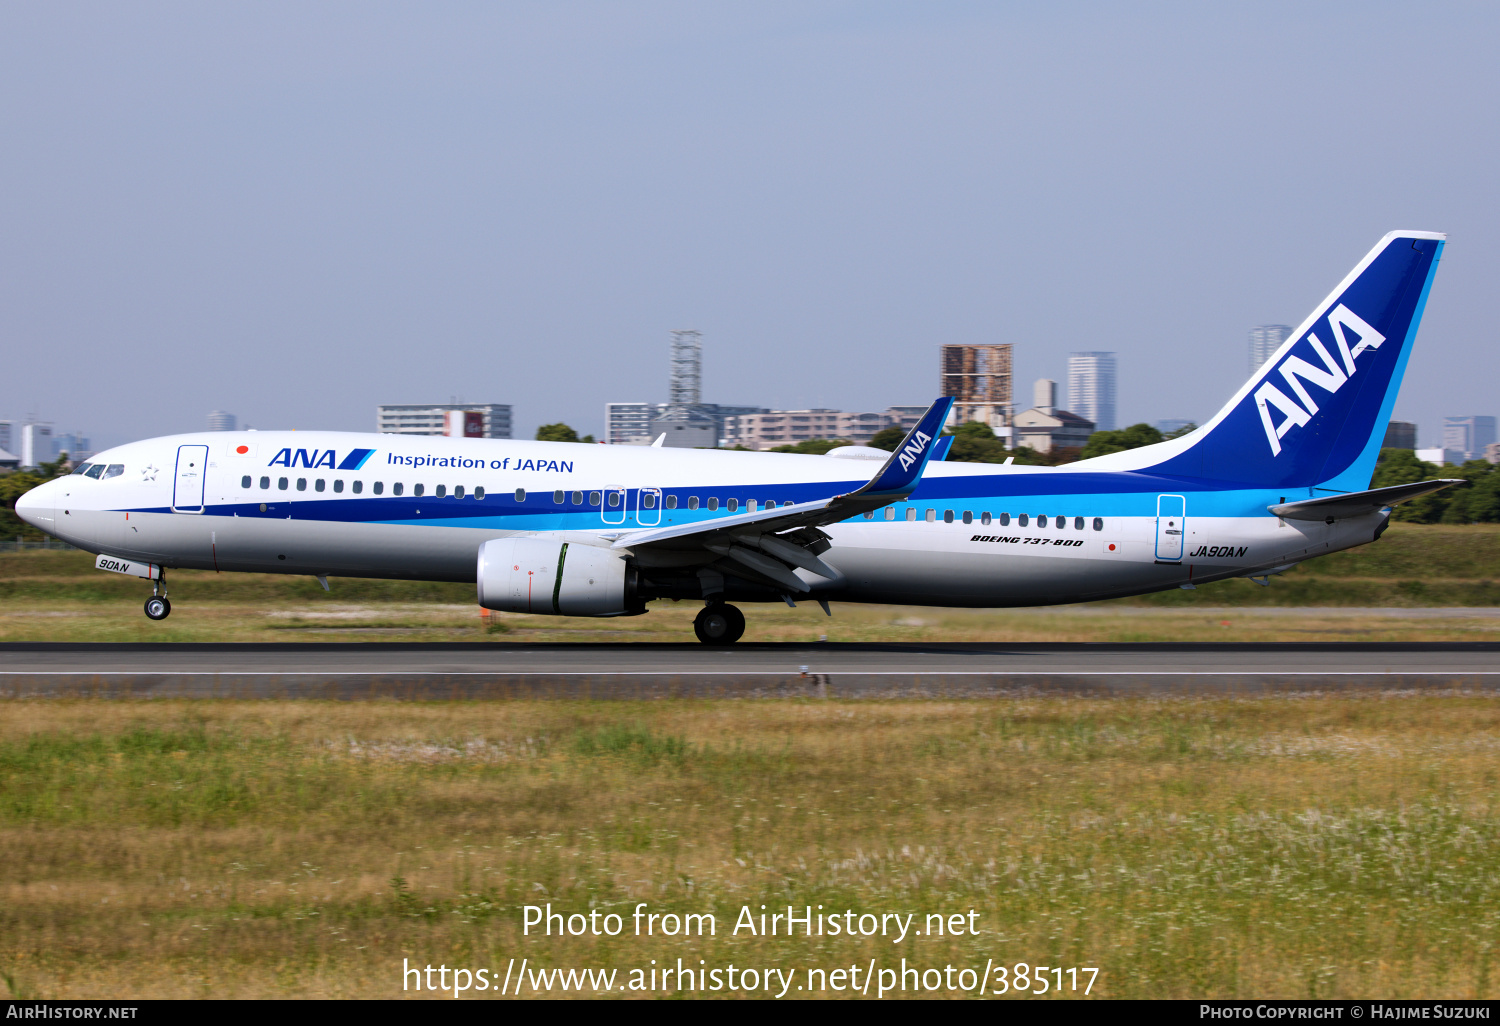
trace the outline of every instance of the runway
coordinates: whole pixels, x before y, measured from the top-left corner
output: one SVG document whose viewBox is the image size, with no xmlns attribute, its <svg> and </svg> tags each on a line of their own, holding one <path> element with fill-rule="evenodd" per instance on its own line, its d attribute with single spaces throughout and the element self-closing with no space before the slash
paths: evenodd
<svg viewBox="0 0 1500 1026">
<path fill-rule="evenodd" d="M 720 649 L 694 644 L 78 644 L 0 643 L 0 698 L 288 698 L 428 700 L 530 698 L 633 699 L 739 697 L 979 697 L 1034 693 L 1091 695 L 1182 695 L 1425 690 L 1500 691 L 1500 642 L 1461 643 L 943 644 L 749 644 Z"/>
</svg>

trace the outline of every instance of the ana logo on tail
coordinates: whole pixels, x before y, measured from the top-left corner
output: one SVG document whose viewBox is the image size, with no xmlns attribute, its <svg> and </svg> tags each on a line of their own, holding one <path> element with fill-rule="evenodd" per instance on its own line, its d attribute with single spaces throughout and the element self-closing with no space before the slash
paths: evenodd
<svg viewBox="0 0 1500 1026">
<path fill-rule="evenodd" d="M 1338 358 L 1337 362 L 1314 331 L 1309 333 L 1305 340 L 1323 366 L 1317 366 L 1295 355 L 1289 356 L 1277 369 L 1301 404 L 1294 400 L 1268 379 L 1253 394 L 1273 457 L 1282 452 L 1281 439 L 1294 427 L 1305 426 L 1320 409 L 1305 386 L 1310 383 L 1330 394 L 1337 392 L 1357 371 L 1355 359 L 1366 350 L 1378 349 L 1386 338 L 1341 302 L 1327 317 Z M 1347 327 L 1358 336 L 1358 342 L 1351 348 L 1345 333 Z M 1283 418 L 1279 424 L 1273 424 L 1271 407 L 1279 411 Z"/>
<path fill-rule="evenodd" d="M 932 440 L 930 436 L 921 431 L 915 431 L 911 440 L 900 450 L 899 459 L 904 471 L 909 471 L 913 463 L 920 459 L 927 445 Z"/>
</svg>

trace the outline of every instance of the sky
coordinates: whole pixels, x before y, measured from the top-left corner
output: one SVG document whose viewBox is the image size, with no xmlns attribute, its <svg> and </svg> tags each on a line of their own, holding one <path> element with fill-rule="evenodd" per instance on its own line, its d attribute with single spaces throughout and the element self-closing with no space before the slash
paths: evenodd
<svg viewBox="0 0 1500 1026">
<path fill-rule="evenodd" d="M 1450 236 L 1396 411 L 1434 445 L 1443 415 L 1499 414 L 1490 304 L 1500 266 L 1498 5 L 1478 3 L 1092 4 L 858 0 L 482 3 L 11 3 L 0 6 L 0 420 L 36 417 L 91 436 L 97 447 L 203 427 L 209 410 L 226 409 L 254 427 L 374 430 L 377 403 L 469 401 L 513 404 L 518 438 L 556 420 L 598 434 L 606 401 L 664 401 L 670 330 L 702 331 L 706 402 L 864 410 L 929 403 L 937 394 L 940 343 L 1014 343 L 1017 401 L 1026 406 L 1036 377 L 1064 380 L 1070 350 L 1118 352 L 1120 422 L 1209 418 L 1247 377 L 1247 330 L 1258 323 L 1298 324 L 1387 230 L 1434 229 Z"/>
</svg>

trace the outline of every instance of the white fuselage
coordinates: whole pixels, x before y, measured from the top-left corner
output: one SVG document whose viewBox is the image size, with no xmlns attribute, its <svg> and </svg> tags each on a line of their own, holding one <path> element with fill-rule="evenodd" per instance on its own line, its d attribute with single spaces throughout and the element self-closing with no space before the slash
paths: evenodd
<svg viewBox="0 0 1500 1026">
<path fill-rule="evenodd" d="M 50 534 L 90 551 L 171 568 L 474 582 L 477 550 L 489 538 L 541 533 L 585 544 L 608 544 L 638 529 L 693 522 L 850 492 L 870 480 L 880 463 L 820 456 L 329 432 L 237 432 L 173 436 L 124 445 L 93 457 L 98 476 L 70 475 L 28 493 L 17 511 Z M 798 570 L 816 594 L 849 601 L 977 606 L 1036 605 L 1130 595 L 1271 569 L 1373 540 L 1385 522 L 1385 512 L 1331 524 L 1278 519 L 1265 507 L 1295 497 L 1146 473 L 1091 470 L 1087 462 L 1058 468 L 933 462 L 908 500 L 823 528 L 833 542 L 822 558 L 844 576 L 837 582 Z M 634 553 L 644 574 L 671 571 L 672 553 Z"/>
</svg>

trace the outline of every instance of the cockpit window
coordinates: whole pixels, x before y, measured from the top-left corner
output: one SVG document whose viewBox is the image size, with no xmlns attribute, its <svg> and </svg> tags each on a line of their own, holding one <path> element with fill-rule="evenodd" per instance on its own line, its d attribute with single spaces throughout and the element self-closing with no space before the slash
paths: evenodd
<svg viewBox="0 0 1500 1026">
<path fill-rule="evenodd" d="M 72 473 L 76 475 L 83 475 L 95 465 L 87 463 L 82 463 L 75 467 Z"/>
<path fill-rule="evenodd" d="M 108 466 L 103 475 L 104 480 L 120 476 L 124 473 L 124 465 L 118 464 L 113 464 Z"/>
<path fill-rule="evenodd" d="M 102 464 L 93 464 L 85 475 L 98 480 L 106 470 L 106 466 Z"/>
</svg>

